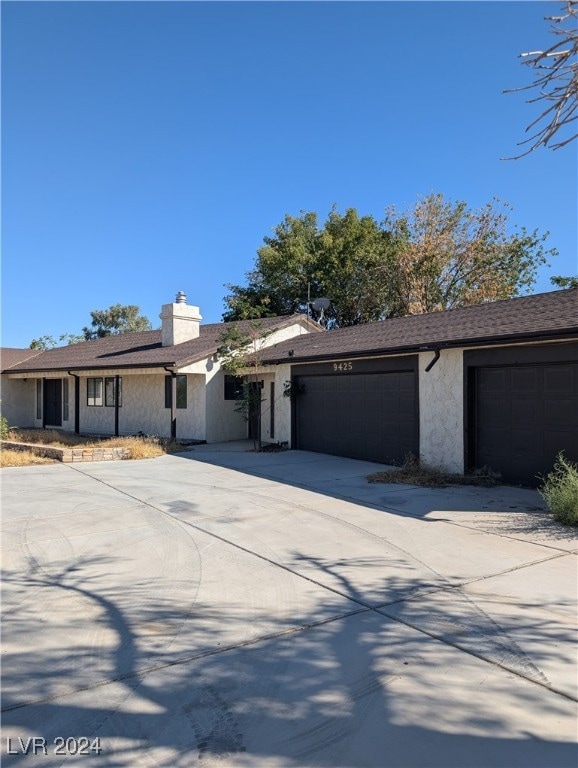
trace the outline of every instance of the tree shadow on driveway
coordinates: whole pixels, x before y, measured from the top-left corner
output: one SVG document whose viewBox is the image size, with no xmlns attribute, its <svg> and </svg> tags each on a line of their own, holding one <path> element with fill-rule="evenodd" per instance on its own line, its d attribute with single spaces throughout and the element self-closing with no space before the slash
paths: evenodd
<svg viewBox="0 0 578 768">
<path fill-rule="evenodd" d="M 225 647 L 227 610 L 197 598 L 179 606 L 157 598 L 153 586 L 135 575 L 132 585 L 97 584 L 95 571 L 112 567 L 112 558 L 74 560 L 58 571 L 49 572 L 31 560 L 25 573 L 6 572 L 3 577 L 10 607 L 29 596 L 23 613 L 13 610 L 5 628 L 3 727 L 14 748 L 18 737 L 42 736 L 50 746 L 58 736 L 100 738 L 103 753 L 76 759 L 93 766 L 313 766 L 399 768 L 418 766 L 469 768 L 518 765 L 547 768 L 575 765 L 571 702 L 539 685 L 512 675 L 404 625 L 402 608 L 396 621 L 354 601 L 344 603 L 341 613 L 319 620 L 328 594 L 320 588 L 313 603 L 297 617 L 270 617 L 266 635 L 247 638 L 249 629 L 237 630 L 236 640 Z M 51 619 L 41 608 L 61 602 L 58 632 L 73 637 L 69 647 L 45 641 Z M 49 747 L 47 756 L 4 755 L 4 764 L 61 765 Z M 159 644 L 150 643 L 151 625 L 165 628 Z M 87 617 L 94 632 L 82 632 L 83 644 L 73 641 Z M 341 591 L 352 596 L 356 588 L 340 573 Z M 504 637 L 516 631 L 515 620 L 499 629 Z M 311 562 L 316 569 L 331 571 L 330 563 Z M 401 577 L 394 590 L 403 597 L 405 586 Z M 176 634 L 186 642 L 171 649 Z M 543 653 L 557 654 L 555 643 Z M 236 585 L 223 585 L 223 595 Z M 263 589 L 257 577 L 254 590 Z"/>
</svg>

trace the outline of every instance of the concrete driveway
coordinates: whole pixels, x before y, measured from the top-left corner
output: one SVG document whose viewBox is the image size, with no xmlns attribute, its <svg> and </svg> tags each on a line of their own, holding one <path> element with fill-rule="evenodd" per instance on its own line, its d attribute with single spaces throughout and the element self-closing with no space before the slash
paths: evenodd
<svg viewBox="0 0 578 768">
<path fill-rule="evenodd" d="M 575 766 L 577 758 L 576 537 L 545 515 L 537 492 L 506 487 L 429 490 L 408 486 L 369 485 L 365 477 L 382 466 L 301 451 L 253 454 L 244 444 L 198 447 L 187 453 L 147 461 L 43 466 L 3 470 L 3 765 L 55 766 L 70 762 L 96 766 L 221 766 L 352 766 L 466 768 Z"/>
</svg>

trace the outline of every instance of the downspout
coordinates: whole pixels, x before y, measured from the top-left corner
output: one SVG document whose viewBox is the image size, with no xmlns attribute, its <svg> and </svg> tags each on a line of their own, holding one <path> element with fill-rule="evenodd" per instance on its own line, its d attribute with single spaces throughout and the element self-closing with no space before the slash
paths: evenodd
<svg viewBox="0 0 578 768">
<path fill-rule="evenodd" d="M 46 377 L 42 377 L 42 429 L 46 429 L 46 418 L 45 414 L 46 410 Z"/>
<path fill-rule="evenodd" d="M 435 348 L 434 353 L 434 357 L 430 362 L 425 369 L 425 372 L 430 372 L 430 371 L 434 366 L 440 358 L 440 350 L 439 348 Z"/>
<path fill-rule="evenodd" d="M 80 418 L 80 377 L 70 371 L 66 372 L 70 376 L 74 377 L 75 381 L 75 434 L 79 434 L 80 430 L 80 426 L 79 422 Z"/>
<path fill-rule="evenodd" d="M 115 436 L 119 436 L 119 400 L 120 380 L 120 376 L 117 374 L 115 377 Z"/>
<path fill-rule="evenodd" d="M 169 367 L 164 366 L 164 370 L 171 374 L 171 438 L 176 440 L 176 418 L 177 420 L 176 411 L 177 385 L 177 375 L 175 371 L 168 368 Z"/>
</svg>

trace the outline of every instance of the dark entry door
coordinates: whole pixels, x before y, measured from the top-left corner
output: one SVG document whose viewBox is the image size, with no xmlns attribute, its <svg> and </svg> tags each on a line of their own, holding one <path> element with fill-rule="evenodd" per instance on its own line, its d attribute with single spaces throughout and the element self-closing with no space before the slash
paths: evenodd
<svg viewBox="0 0 578 768">
<path fill-rule="evenodd" d="M 43 421 L 44 425 L 55 426 L 62 426 L 62 379 L 44 379 L 44 417 Z"/>
<path fill-rule="evenodd" d="M 261 414 L 262 392 L 263 382 L 249 382 L 247 391 L 248 397 L 248 435 L 249 439 L 260 440 L 261 428 Z"/>
<path fill-rule="evenodd" d="M 385 373 L 371 373 L 305 376 L 298 376 L 299 394 L 296 399 L 296 413 L 295 424 L 297 448 L 353 458 L 392 464 L 401 464 L 408 453 L 419 455 L 418 428 L 417 375 L 414 371 L 392 371 Z"/>
<path fill-rule="evenodd" d="M 578 461 L 578 362 L 557 364 L 481 367 L 476 370 L 475 383 L 475 464 L 479 467 L 486 465 L 499 472 L 505 481 L 535 486 L 539 484 L 539 476 L 547 474 L 553 467 L 557 453 L 562 450 L 570 461 Z"/>
</svg>

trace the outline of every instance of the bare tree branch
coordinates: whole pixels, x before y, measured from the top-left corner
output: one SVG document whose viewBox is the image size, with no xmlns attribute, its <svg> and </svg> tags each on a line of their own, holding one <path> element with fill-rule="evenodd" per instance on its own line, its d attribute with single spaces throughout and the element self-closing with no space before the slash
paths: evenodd
<svg viewBox="0 0 578 768">
<path fill-rule="evenodd" d="M 538 91 L 538 95 L 528 100 L 527 103 L 546 103 L 546 107 L 538 117 L 526 128 L 526 132 L 539 128 L 525 140 L 518 142 L 518 146 L 530 144 L 528 149 L 515 157 L 506 159 L 518 159 L 527 155 L 541 146 L 558 149 L 566 145 L 578 137 L 578 132 L 562 137 L 558 132 L 566 129 L 577 119 L 578 99 L 578 0 L 565 0 L 565 11 L 562 15 L 544 17 L 551 22 L 550 30 L 557 38 L 556 42 L 545 51 L 538 50 L 520 54 L 523 64 L 531 67 L 538 74 L 530 85 L 503 91 L 507 93 L 526 91 Z"/>
</svg>

